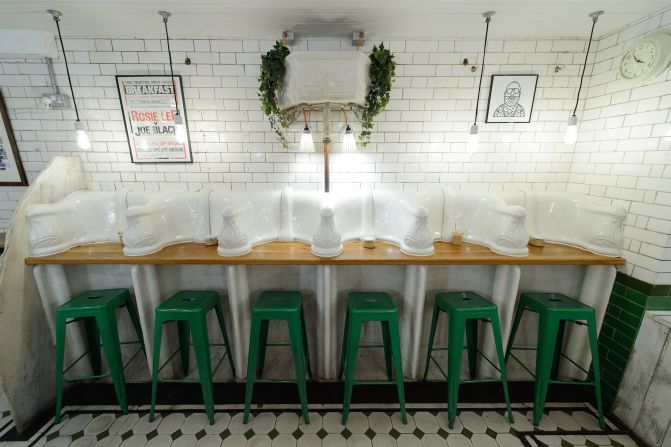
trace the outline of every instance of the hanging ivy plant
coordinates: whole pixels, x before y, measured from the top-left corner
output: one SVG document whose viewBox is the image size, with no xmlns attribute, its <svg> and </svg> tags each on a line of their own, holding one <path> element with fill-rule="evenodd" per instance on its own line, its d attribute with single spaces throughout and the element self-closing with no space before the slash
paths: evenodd
<svg viewBox="0 0 671 447">
<path fill-rule="evenodd" d="M 361 115 L 362 130 L 358 137 L 361 147 L 365 147 L 370 141 L 371 131 L 373 127 L 373 119 L 384 110 L 390 99 L 390 92 L 395 72 L 396 65 L 394 61 L 394 57 L 388 49 L 385 48 L 382 42 L 379 47 L 374 46 L 369 57 L 371 62 L 369 71 L 370 83 L 365 105 Z"/>
<path fill-rule="evenodd" d="M 261 73 L 258 79 L 260 83 L 259 94 L 262 104 L 262 110 L 269 120 L 272 128 L 286 149 L 288 144 L 282 130 L 288 127 L 289 123 L 279 107 L 278 94 L 282 87 L 284 82 L 286 70 L 284 63 L 285 58 L 290 54 L 290 50 L 280 41 L 276 41 L 274 47 L 264 55 L 261 56 Z"/>
</svg>

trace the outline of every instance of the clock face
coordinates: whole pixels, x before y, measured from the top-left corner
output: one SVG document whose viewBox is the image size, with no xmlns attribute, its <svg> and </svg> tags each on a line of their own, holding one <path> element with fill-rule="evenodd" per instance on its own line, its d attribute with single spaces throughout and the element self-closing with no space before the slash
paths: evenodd
<svg viewBox="0 0 671 447">
<path fill-rule="evenodd" d="M 627 54 L 624 57 L 621 64 L 621 72 L 623 76 L 628 79 L 636 79 L 646 74 L 651 70 L 657 59 L 657 48 L 652 42 L 644 41 L 631 48 Z"/>
</svg>

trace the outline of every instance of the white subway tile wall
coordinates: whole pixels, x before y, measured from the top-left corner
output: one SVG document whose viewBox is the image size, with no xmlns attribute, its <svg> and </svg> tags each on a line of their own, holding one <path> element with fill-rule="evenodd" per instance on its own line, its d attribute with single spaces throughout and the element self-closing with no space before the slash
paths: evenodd
<svg viewBox="0 0 671 447">
<path fill-rule="evenodd" d="M 628 212 L 625 230 L 625 256 L 628 262 L 624 272 L 646 281 L 658 284 L 671 284 L 671 70 L 642 85 L 633 84 L 622 79 L 618 72 L 622 56 L 634 43 L 646 35 L 662 31 L 671 34 L 671 10 L 651 16 L 600 40 L 581 118 L 579 140 L 576 146 L 566 190 L 589 195 L 609 203 L 621 204 Z"/>
<path fill-rule="evenodd" d="M 332 190 L 367 188 L 413 190 L 444 187 L 497 191 L 506 189 L 573 190 L 625 205 L 629 213 L 626 235 L 627 271 L 647 281 L 656 275 L 670 283 L 663 261 L 670 259 L 668 234 L 671 227 L 671 159 L 668 114 L 671 104 L 671 77 L 633 90 L 617 79 L 617 65 L 627 43 L 639 35 L 669 23 L 669 11 L 602 40 L 590 57 L 579 109 L 581 132 L 577 148 L 563 144 L 563 132 L 574 105 L 586 43 L 583 39 L 490 41 L 480 103 L 480 151 L 470 155 L 466 149 L 468 129 L 473 120 L 482 55 L 482 40 L 383 40 L 396 56 L 397 72 L 388 108 L 376 121 L 371 143 L 357 154 L 338 153 L 343 125 L 341 116 L 335 126 L 331 173 Z M 44 60 L 0 60 L 0 83 L 26 172 L 32 181 L 54 154 L 79 154 L 85 162 L 91 189 L 194 190 L 204 188 L 236 190 L 293 188 L 320 189 L 323 176 L 322 153 L 300 154 L 297 147 L 302 123 L 293 124 L 287 134 L 291 147 L 286 151 L 276 139 L 261 110 L 257 94 L 260 57 L 274 42 L 265 40 L 177 39 L 171 42 L 176 73 L 182 74 L 194 164 L 131 164 L 114 75 L 121 74 L 169 74 L 165 42 L 158 39 L 65 39 L 81 117 L 94 144 L 91 153 L 77 150 L 73 128 L 74 110 L 45 110 L 39 107 L 41 94 L 55 90 Z M 535 73 L 540 75 L 530 124 L 484 124 L 491 74 Z M 0 190 L 0 230 L 6 229 L 24 188 L 5 187 Z M 291 51 L 354 50 L 349 40 L 317 39 L 296 42 Z M 69 94 L 62 58 L 52 64 L 60 91 Z M 321 113 L 309 114 L 317 147 L 320 151 Z M 369 51 L 375 42 L 368 42 L 363 51 Z M 188 55 L 192 65 L 182 63 Z M 633 36 L 630 29 L 642 30 Z"/>
</svg>

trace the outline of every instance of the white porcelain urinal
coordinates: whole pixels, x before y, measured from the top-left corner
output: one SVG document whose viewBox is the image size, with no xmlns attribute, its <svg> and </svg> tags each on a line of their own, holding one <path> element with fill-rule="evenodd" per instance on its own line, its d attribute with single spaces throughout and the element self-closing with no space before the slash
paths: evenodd
<svg viewBox="0 0 671 447">
<path fill-rule="evenodd" d="M 119 233 L 124 227 L 124 213 L 126 206 L 126 190 L 108 192 L 88 191 L 77 191 L 57 202 L 49 204 L 38 204 L 29 206 L 26 211 L 26 215 L 30 228 L 31 255 L 36 256 L 45 256 L 61 252 L 76 246 L 87 244 L 119 241 Z"/>
<path fill-rule="evenodd" d="M 314 236 L 318 233 L 322 215 L 322 207 L 332 208 L 335 225 L 339 232 L 343 243 L 360 239 L 367 228 L 366 220 L 370 217 L 366 215 L 365 208 L 370 193 L 366 191 L 336 192 L 323 193 L 310 191 L 285 191 L 291 194 L 291 222 L 293 239 L 312 244 Z"/>
<path fill-rule="evenodd" d="M 531 237 L 544 240 L 583 248 L 591 252 L 608 256 L 621 256 L 623 241 L 623 225 L 626 213 L 622 206 L 603 205 L 595 203 L 586 197 L 569 193 L 549 192 L 528 192 L 522 191 L 517 194 L 506 194 L 507 201 L 523 202 L 528 214 L 526 224 Z"/>
<path fill-rule="evenodd" d="M 526 210 L 520 206 L 509 205 L 498 195 L 493 193 L 473 192 L 461 192 L 455 193 L 450 190 L 446 190 L 446 213 L 453 208 L 454 216 L 453 224 L 454 231 L 462 233 L 465 241 L 486 246 L 496 253 L 512 256 L 524 256 L 528 254 L 528 246 L 529 235 L 525 226 Z M 444 240 L 451 240 L 451 235 L 447 236 L 443 234 Z M 446 227 L 445 232 L 450 229 Z"/>
<path fill-rule="evenodd" d="M 219 241 L 218 254 L 222 256 L 239 256 L 248 252 L 254 245 L 279 239 L 279 234 L 282 227 L 282 191 L 235 193 L 220 191 L 210 193 L 210 225 L 214 234 L 218 235 Z"/>
<path fill-rule="evenodd" d="M 127 195 L 128 207 L 126 211 L 126 228 L 123 234 L 124 254 L 128 256 L 135 256 L 144 255 L 156 252 L 169 245 L 187 241 L 204 242 L 210 237 L 209 198 L 209 191 L 193 192 L 132 192 Z"/>
<path fill-rule="evenodd" d="M 385 191 L 373 191 L 373 225 L 375 237 L 380 240 L 390 242 L 399 245 L 403 245 L 405 238 L 413 232 L 419 214 L 420 219 L 425 212 L 419 209 L 423 207 L 428 215 L 427 225 L 433 240 L 440 240 L 443 224 L 443 204 L 444 200 L 442 191 L 433 191 L 413 193 Z"/>
</svg>

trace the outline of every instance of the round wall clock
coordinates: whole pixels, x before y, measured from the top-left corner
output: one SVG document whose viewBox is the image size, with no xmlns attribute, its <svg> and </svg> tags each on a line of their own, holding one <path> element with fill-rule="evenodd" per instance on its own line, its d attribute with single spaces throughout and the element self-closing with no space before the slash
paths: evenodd
<svg viewBox="0 0 671 447">
<path fill-rule="evenodd" d="M 626 53 L 621 61 L 620 72 L 623 78 L 640 84 L 652 79 L 664 72 L 671 62 L 671 36 L 663 33 L 651 35 L 633 45 Z"/>
</svg>

